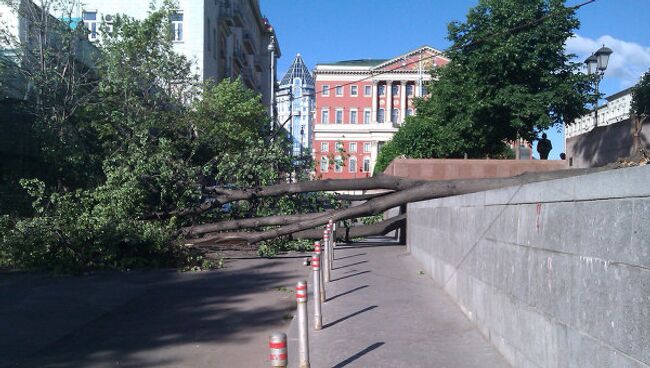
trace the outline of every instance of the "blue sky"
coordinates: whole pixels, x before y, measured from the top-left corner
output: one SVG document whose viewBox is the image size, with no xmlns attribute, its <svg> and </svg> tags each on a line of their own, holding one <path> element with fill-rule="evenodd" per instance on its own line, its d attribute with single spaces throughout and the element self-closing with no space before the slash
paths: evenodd
<svg viewBox="0 0 650 368">
<path fill-rule="evenodd" d="M 297 53 L 301 53 L 310 70 L 318 63 L 361 58 L 390 58 L 425 44 L 443 50 L 451 44 L 446 39 L 448 22 L 455 20 L 464 21 L 468 10 L 477 4 L 477 0 L 440 1 L 436 0 L 411 0 L 399 2 L 384 0 L 261 0 L 262 11 L 274 26 L 278 35 L 282 56 L 278 63 L 278 75 L 282 76 Z M 604 43 L 614 51 L 600 89 L 606 96 L 633 85 L 642 73 L 650 68 L 650 29 L 647 25 L 647 19 L 650 14 L 650 0 L 599 0 L 578 10 L 581 26 L 577 31 L 575 37 L 567 42 L 567 50 L 576 54 L 580 62 Z M 558 158 L 564 147 L 563 134 L 553 129 L 548 132 L 554 146 L 550 159 Z M 567 5 L 576 5 L 584 0 L 569 0 Z"/>
</svg>

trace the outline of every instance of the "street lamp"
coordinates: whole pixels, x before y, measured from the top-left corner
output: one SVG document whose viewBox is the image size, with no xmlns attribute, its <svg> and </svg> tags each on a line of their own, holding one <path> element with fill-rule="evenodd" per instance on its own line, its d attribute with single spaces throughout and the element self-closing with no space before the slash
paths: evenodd
<svg viewBox="0 0 650 368">
<path fill-rule="evenodd" d="M 275 45 L 275 36 L 270 36 L 270 42 L 268 46 L 268 50 L 270 54 L 270 108 L 271 126 L 271 130 L 275 130 L 275 62 L 276 57 L 275 52 L 276 48 Z"/>
<path fill-rule="evenodd" d="M 595 88 L 596 92 L 595 115 L 595 122 L 594 126 L 598 126 L 598 114 L 599 92 L 599 84 L 603 77 L 608 65 L 610 55 L 614 52 L 603 45 L 603 46 L 585 60 L 588 75 L 595 75 Z"/>
</svg>

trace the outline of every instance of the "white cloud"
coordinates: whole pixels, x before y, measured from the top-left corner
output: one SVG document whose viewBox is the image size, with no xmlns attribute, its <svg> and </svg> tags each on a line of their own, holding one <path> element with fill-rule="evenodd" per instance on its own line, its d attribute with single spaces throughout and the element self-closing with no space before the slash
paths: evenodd
<svg viewBox="0 0 650 368">
<path fill-rule="evenodd" d="M 604 44 L 608 47 L 613 50 L 605 76 L 608 78 L 615 78 L 619 80 L 621 88 L 627 88 L 637 83 L 643 73 L 647 71 L 650 66 L 650 47 L 631 42 L 620 40 L 608 35 L 604 35 L 596 39 L 587 38 L 576 34 L 574 37 L 568 39 L 565 46 L 568 53 L 577 55 L 577 60 L 581 62 Z"/>
</svg>

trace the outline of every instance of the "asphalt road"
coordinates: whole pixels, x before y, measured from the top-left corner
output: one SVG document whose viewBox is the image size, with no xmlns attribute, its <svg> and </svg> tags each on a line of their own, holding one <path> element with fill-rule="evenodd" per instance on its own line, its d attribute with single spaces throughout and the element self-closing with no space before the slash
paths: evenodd
<svg viewBox="0 0 650 368">
<path fill-rule="evenodd" d="M 293 286 L 306 272 L 301 258 L 247 259 L 227 262 L 225 269 L 207 272 L 181 273 L 171 270 L 123 273 L 102 273 L 81 277 L 53 277 L 45 275 L 20 273 L 0 273 L 0 367 L 58 367 L 62 368 L 97 367 L 243 367 L 252 368 L 268 366 L 268 336 L 272 331 L 285 331 L 289 323 L 288 317 L 296 307 L 292 292 Z"/>
</svg>

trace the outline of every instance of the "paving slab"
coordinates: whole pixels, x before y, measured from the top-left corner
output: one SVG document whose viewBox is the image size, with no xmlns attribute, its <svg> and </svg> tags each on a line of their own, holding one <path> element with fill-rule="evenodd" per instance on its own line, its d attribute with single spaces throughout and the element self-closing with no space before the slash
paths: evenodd
<svg viewBox="0 0 650 368">
<path fill-rule="evenodd" d="M 406 248 L 383 238 L 377 238 L 336 249 L 331 282 L 326 284 L 327 300 L 323 305 L 323 330 L 313 331 L 313 320 L 309 320 L 310 360 L 312 368 L 371 367 L 447 368 L 496 367 L 510 367 L 504 359 L 465 316 L 458 307 L 423 271 L 423 267 L 407 253 Z M 293 319 L 288 331 L 290 367 L 298 368 L 297 335 L 297 321 Z M 309 318 L 313 316 L 311 298 Z M 313 290 L 309 276 L 309 289 Z"/>
</svg>

